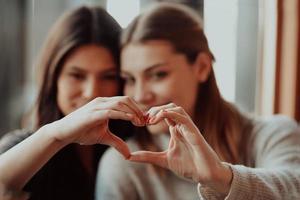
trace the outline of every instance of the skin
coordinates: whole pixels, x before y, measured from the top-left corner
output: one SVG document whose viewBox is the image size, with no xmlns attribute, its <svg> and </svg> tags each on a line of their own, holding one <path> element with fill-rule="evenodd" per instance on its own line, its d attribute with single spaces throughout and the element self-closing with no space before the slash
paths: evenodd
<svg viewBox="0 0 300 200">
<path fill-rule="evenodd" d="M 117 95 L 118 90 L 118 86 L 116 64 L 112 55 L 108 49 L 98 45 L 92 44 L 81 46 L 74 50 L 67 58 L 62 67 L 62 70 L 58 78 L 57 85 L 58 89 L 57 94 L 57 100 L 58 106 L 64 115 L 66 115 L 79 108 L 87 103 L 97 97 L 108 97 Z M 83 165 L 87 171 L 91 174 L 93 173 L 93 169 L 92 165 L 93 159 L 93 152 L 91 146 L 80 146 L 78 149 L 78 154 L 80 157 Z"/>
<path fill-rule="evenodd" d="M 104 144 L 116 148 L 127 160 L 130 156 L 130 152 L 125 142 L 110 132 L 108 125 L 109 119 L 120 119 L 130 121 L 138 126 L 145 125 L 143 113 L 134 101 L 128 97 L 109 97 L 117 94 L 118 84 L 116 80 L 116 66 L 110 53 L 107 49 L 93 45 L 86 45 L 75 50 L 67 59 L 63 66 L 62 71 L 58 79 L 58 95 L 57 100 L 59 107 L 66 116 L 61 119 L 43 126 L 29 137 L 6 152 L 0 155 L 0 199 L 5 198 L 14 199 L 15 195 L 17 199 L 26 199 L 26 193 L 22 197 L 13 191 L 20 191 L 28 181 L 51 157 L 68 144 L 75 143 L 83 145 Z M 18 159 L 18 166 L 14 163 Z"/>
<path fill-rule="evenodd" d="M 140 151 L 132 153 L 130 161 L 151 163 L 171 170 L 176 174 L 183 177 L 191 179 L 206 186 L 211 187 L 222 194 L 226 195 L 229 191 L 232 178 L 232 172 L 228 165 L 221 162 L 217 155 L 207 143 L 193 121 L 195 106 L 196 96 L 199 84 L 206 81 L 212 66 L 211 58 L 205 53 L 199 53 L 194 63 L 189 63 L 184 55 L 174 51 L 171 44 L 166 41 L 160 40 L 155 40 L 144 43 L 127 45 L 123 50 L 121 55 L 122 65 L 122 75 L 126 82 L 125 87 L 125 94 L 134 99 L 138 104 L 140 108 L 147 111 L 148 117 L 147 121 L 149 130 L 151 134 L 170 133 L 170 141 L 168 149 L 163 152 L 158 152 Z"/>
<path fill-rule="evenodd" d="M 109 145 L 115 148 L 127 159 L 130 157 L 130 152 L 125 142 L 110 132 L 108 125 L 109 119 L 120 119 L 134 122 L 138 117 L 143 118 L 143 114 L 138 108 L 135 102 L 130 98 L 121 96 L 122 97 L 98 97 L 71 113 L 59 120 L 55 121 L 40 128 L 40 129 L 17 145 L 6 152 L 0 155 L 0 186 L 2 183 L 2 188 L 0 187 L 0 195 L 5 194 L 9 191 L 20 191 L 32 176 L 55 154 L 61 149 L 67 145 L 73 143 L 84 145 L 102 144 Z M 18 159 L 18 165 L 14 164 Z"/>
<path fill-rule="evenodd" d="M 58 79 L 58 92 L 57 99 L 58 105 L 65 116 L 95 98 L 98 97 L 108 97 L 117 95 L 118 88 L 116 64 L 109 50 L 103 47 L 94 45 L 85 45 L 76 49 L 65 61 Z"/>
<path fill-rule="evenodd" d="M 138 104 L 141 109 L 146 112 L 152 107 L 166 104 L 173 102 L 183 107 L 187 111 L 190 116 L 193 116 L 194 107 L 199 83 L 198 68 L 197 66 L 189 63 L 183 54 L 176 53 L 168 42 L 159 40 L 161 41 L 151 41 L 147 42 L 147 45 L 139 44 L 130 44 L 124 48 L 121 55 L 122 69 L 122 76 L 125 81 L 124 94 L 133 98 Z M 160 123 L 152 126 L 148 126 L 150 133 L 155 134 L 168 133 L 168 128 L 164 123 Z"/>
</svg>

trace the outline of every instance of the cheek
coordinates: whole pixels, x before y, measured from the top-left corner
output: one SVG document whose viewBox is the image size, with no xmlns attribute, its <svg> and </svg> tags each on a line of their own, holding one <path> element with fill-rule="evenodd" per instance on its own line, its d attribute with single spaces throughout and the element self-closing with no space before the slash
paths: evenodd
<svg viewBox="0 0 300 200">
<path fill-rule="evenodd" d="M 169 101 L 171 101 L 177 105 L 183 107 L 183 108 L 188 114 L 192 115 L 193 113 L 193 109 L 194 107 L 197 94 L 197 90 L 198 86 L 197 82 L 192 81 L 187 79 L 185 81 L 181 78 L 176 78 L 169 82 L 164 89 L 162 87 L 160 92 L 165 99 L 169 98 Z"/>
<path fill-rule="evenodd" d="M 72 110 L 72 100 L 76 99 L 74 98 L 80 89 L 79 88 L 81 87 L 77 87 L 73 85 L 75 84 L 70 84 L 66 79 L 60 78 L 57 83 L 57 103 L 62 112 L 66 115 L 67 114 Z"/>
<path fill-rule="evenodd" d="M 57 95 L 62 98 L 70 98 L 77 93 L 80 89 L 78 86 L 71 82 L 67 79 L 62 77 L 62 78 L 59 79 L 57 85 Z"/>
<path fill-rule="evenodd" d="M 123 92 L 125 96 L 133 97 L 134 95 L 134 91 L 133 87 L 129 86 L 124 86 Z"/>
<path fill-rule="evenodd" d="M 197 96 L 197 86 L 189 85 L 190 86 L 182 87 L 181 87 L 177 94 L 178 104 L 183 107 L 184 110 L 191 116 L 193 115 L 194 111 L 195 103 Z"/>
<path fill-rule="evenodd" d="M 174 79 L 170 79 L 160 84 L 158 84 L 155 88 L 156 94 L 162 99 L 166 99 L 166 101 L 171 101 L 173 102 L 177 100 L 180 95 L 178 89 L 178 85 L 176 80 Z"/>
</svg>

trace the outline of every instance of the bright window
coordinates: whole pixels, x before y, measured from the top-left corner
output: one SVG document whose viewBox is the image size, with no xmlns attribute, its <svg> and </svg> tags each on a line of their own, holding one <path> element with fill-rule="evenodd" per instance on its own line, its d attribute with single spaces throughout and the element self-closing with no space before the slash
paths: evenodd
<svg viewBox="0 0 300 200">
<path fill-rule="evenodd" d="M 120 25 L 124 28 L 132 21 L 134 17 L 138 15 L 140 11 L 140 1 L 138 0 L 108 0 L 107 3 L 107 10 L 117 21 Z"/>
</svg>

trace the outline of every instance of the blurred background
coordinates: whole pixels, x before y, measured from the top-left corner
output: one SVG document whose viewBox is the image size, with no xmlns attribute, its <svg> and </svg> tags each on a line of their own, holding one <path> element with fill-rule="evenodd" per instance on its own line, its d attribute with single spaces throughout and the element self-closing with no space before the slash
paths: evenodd
<svg viewBox="0 0 300 200">
<path fill-rule="evenodd" d="M 216 58 L 214 66 L 219 87 L 224 98 L 235 103 L 243 110 L 260 115 L 269 115 L 275 113 L 282 113 L 300 121 L 300 4 L 298 0 L 193 0 L 169 0 L 169 2 L 183 3 L 195 9 L 203 19 L 210 46 Z M 6 132 L 20 127 L 23 115 L 33 106 L 36 95 L 35 80 L 35 70 L 34 65 L 41 47 L 50 28 L 57 18 L 65 11 L 82 4 L 99 5 L 107 9 L 110 14 L 125 28 L 131 20 L 145 8 L 158 0 L 0 0 L 0 130 L 0 136 Z"/>
</svg>

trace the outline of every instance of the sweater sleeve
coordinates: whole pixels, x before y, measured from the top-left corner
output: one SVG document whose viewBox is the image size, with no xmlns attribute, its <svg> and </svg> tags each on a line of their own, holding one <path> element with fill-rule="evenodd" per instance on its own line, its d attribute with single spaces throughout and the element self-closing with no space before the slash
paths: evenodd
<svg viewBox="0 0 300 200">
<path fill-rule="evenodd" d="M 104 200 L 109 199 L 120 200 L 137 199 L 137 193 L 129 176 L 128 166 L 127 166 L 126 162 L 130 162 L 124 159 L 115 149 L 111 148 L 106 151 L 101 160 L 99 164 L 97 178 L 95 191 L 96 193 L 95 195 L 97 200 Z"/>
<path fill-rule="evenodd" d="M 230 190 L 226 197 L 220 195 L 212 189 L 204 186 L 198 185 L 198 190 L 200 199 L 224 199 L 228 200 L 237 199 L 249 200 L 260 199 L 300 199 L 300 130 L 295 122 L 285 117 L 277 116 L 270 120 L 262 122 L 253 129 L 253 137 L 251 143 L 252 148 L 250 157 L 253 157 L 255 168 L 241 165 L 233 165 L 229 164 L 233 173 L 233 178 Z"/>
</svg>

